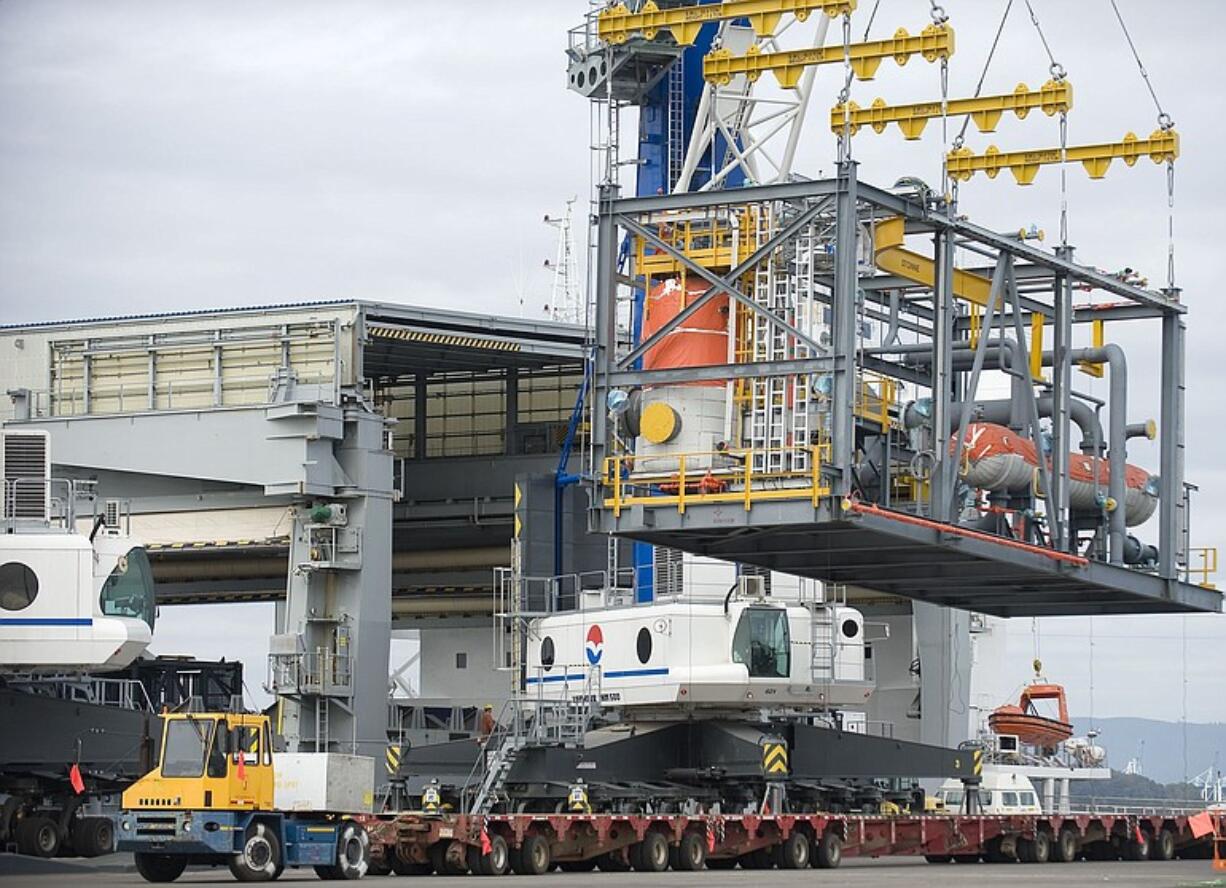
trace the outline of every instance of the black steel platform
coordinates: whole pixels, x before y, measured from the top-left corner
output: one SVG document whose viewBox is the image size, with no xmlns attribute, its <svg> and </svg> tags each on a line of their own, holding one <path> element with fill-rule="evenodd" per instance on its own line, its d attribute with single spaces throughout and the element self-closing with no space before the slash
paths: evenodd
<svg viewBox="0 0 1226 888">
<path fill-rule="evenodd" d="M 1165 580 L 1147 572 L 1095 562 L 961 528 L 876 509 L 866 513 L 846 512 L 840 521 L 814 521 L 812 507 L 799 504 L 771 504 L 746 513 L 742 509 L 690 510 L 683 517 L 668 509 L 650 509 L 646 518 L 635 508 L 622 522 L 605 515 L 609 530 L 629 538 L 826 581 L 1004 617 L 1199 612 L 1221 612 L 1222 593 L 1181 581 Z M 809 512 L 808 522 L 796 513 Z"/>
</svg>

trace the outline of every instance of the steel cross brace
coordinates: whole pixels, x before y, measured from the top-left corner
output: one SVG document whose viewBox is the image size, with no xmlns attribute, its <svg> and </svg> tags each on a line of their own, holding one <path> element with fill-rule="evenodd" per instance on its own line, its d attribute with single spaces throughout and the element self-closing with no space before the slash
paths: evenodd
<svg viewBox="0 0 1226 888">
<path fill-rule="evenodd" d="M 708 301 L 718 293 L 725 292 L 736 301 L 780 327 L 818 353 L 825 351 L 819 344 L 788 322 L 766 311 L 738 290 L 732 281 L 753 268 L 779 244 L 794 236 L 816 216 L 827 208 L 831 201 L 825 200 L 806 210 L 783 230 L 762 245 L 724 277 L 702 267 L 647 228 L 636 221 L 625 216 L 617 217 L 618 223 L 663 251 L 684 265 L 691 271 L 713 285 L 618 362 L 619 370 L 631 365 L 699 310 Z"/>
</svg>

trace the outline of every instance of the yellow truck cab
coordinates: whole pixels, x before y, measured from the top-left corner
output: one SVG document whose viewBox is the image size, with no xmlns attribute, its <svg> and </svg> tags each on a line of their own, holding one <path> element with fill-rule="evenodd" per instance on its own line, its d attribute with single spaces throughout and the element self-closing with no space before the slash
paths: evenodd
<svg viewBox="0 0 1226 888">
<path fill-rule="evenodd" d="M 227 864 L 239 881 L 267 881 L 277 878 L 286 866 L 313 866 L 322 879 L 361 878 L 370 864 L 369 840 L 361 824 L 347 816 L 369 813 L 374 770 L 372 759 L 333 753 L 274 754 L 269 719 L 265 715 L 226 713 L 177 713 L 165 715 L 158 767 L 123 792 L 121 812 L 116 817 L 117 850 L 134 852 L 136 868 L 150 882 L 173 882 L 190 863 Z M 286 803 L 279 805 L 278 777 Z"/>
</svg>

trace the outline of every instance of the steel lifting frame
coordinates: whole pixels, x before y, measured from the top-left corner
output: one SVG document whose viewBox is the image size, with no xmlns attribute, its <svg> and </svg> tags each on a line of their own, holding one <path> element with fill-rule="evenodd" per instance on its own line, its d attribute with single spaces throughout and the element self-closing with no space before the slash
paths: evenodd
<svg viewBox="0 0 1226 888">
<path fill-rule="evenodd" d="M 646 0 L 638 11 L 632 11 L 622 2 L 599 12 L 597 31 L 599 38 L 607 43 L 624 44 L 634 33 L 653 40 L 661 30 L 668 30 L 679 45 L 689 46 L 705 23 L 745 18 L 759 36 L 772 36 L 783 15 L 791 14 L 803 22 L 814 11 L 820 11 L 832 17 L 850 13 L 856 9 L 857 0 L 722 0 L 724 2 L 661 8 L 652 0 Z"/>
<path fill-rule="evenodd" d="M 1081 162 L 1092 179 L 1100 179 L 1104 177 L 1114 159 L 1120 159 L 1132 167 L 1141 157 L 1148 156 L 1157 164 L 1174 161 L 1179 155 L 1179 137 L 1176 130 L 1154 130 L 1148 139 L 1141 139 L 1131 132 L 1118 142 L 1060 148 L 1041 149 L 1029 151 L 1003 152 L 993 145 L 982 154 L 976 154 L 968 148 L 957 149 L 947 155 L 948 175 L 955 180 L 969 180 L 975 172 L 982 171 L 990 178 L 995 178 L 1001 170 L 1007 168 L 1012 172 L 1018 184 L 1027 186 L 1033 182 L 1041 166 L 1059 164 L 1065 162 Z"/>
<path fill-rule="evenodd" d="M 966 428 L 965 410 L 955 415 L 953 381 L 968 369 L 951 364 L 947 352 L 957 338 L 965 346 L 966 326 L 954 304 L 953 245 L 972 248 L 992 261 L 987 313 L 969 370 L 984 368 L 992 325 L 1017 338 L 1024 368 L 1032 363 L 1024 333 L 1035 317 L 1056 322 L 1055 349 L 1036 356 L 1044 366 L 1053 366 L 1053 449 L 1066 455 L 1070 445 L 1069 370 L 1081 360 L 1082 351 L 1070 348 L 1072 326 L 1097 321 L 1097 312 L 1073 307 L 1070 297 L 1078 289 L 1097 289 L 1117 296 L 1129 309 L 1122 317 L 1161 319 L 1162 329 L 1159 497 L 1160 516 L 1158 573 L 1164 583 L 1178 584 L 1178 528 L 1182 526 L 1184 309 L 1177 291 L 1155 292 L 1073 261 L 1070 252 L 1054 254 L 1022 240 L 1017 233 L 999 233 L 946 213 L 942 205 L 930 209 L 914 196 L 898 194 L 856 182 L 854 164 L 843 164 L 838 179 L 742 188 L 731 194 L 696 193 L 620 199 L 607 188 L 600 203 L 596 287 L 598 327 L 594 403 L 600 404 L 615 387 L 805 373 L 832 373 L 835 408 L 829 462 L 822 470 L 831 481 L 832 498 L 817 508 L 818 520 L 838 520 L 840 495 L 847 492 L 845 471 L 854 458 L 854 388 L 857 370 L 869 369 L 932 388 L 936 429 L 946 429 L 936 447 L 955 449 L 954 436 Z M 631 372 L 633 360 L 682 323 L 705 300 L 724 292 L 739 303 L 748 301 L 735 283 L 767 253 L 798 234 L 818 213 L 829 214 L 832 201 L 836 208 L 835 275 L 826 285 L 833 308 L 832 341 L 821 357 L 770 364 L 726 365 Z M 870 299 L 874 278 L 860 279 L 854 261 L 860 231 L 888 216 L 902 217 L 908 234 L 933 236 L 931 308 L 913 304 L 924 295 L 910 296 L 905 310 L 931 323 L 932 345 L 901 347 L 899 352 L 923 348 L 933 372 L 926 374 L 907 365 L 856 354 L 852 292 L 862 288 Z M 712 284 L 706 293 L 637 349 L 619 348 L 616 297 L 620 282 L 616 262 L 619 228 L 646 239 Z M 725 276 L 692 266 L 648 227 L 653 214 L 772 202 L 790 202 L 799 212 L 793 223 Z M 1055 477 L 1061 461 L 1046 472 L 1038 495 L 1046 499 L 1054 539 L 1067 539 L 1067 486 Z M 933 518 L 949 521 L 956 474 L 932 480 L 929 506 Z M 593 413 L 596 464 L 602 464 L 611 442 L 607 412 L 596 409 Z M 1028 427 L 1038 427 L 1039 415 L 1033 389 L 1024 408 Z M 625 528 L 636 514 L 625 514 L 604 529 Z M 688 527 L 703 519 L 691 508 L 683 518 Z M 1038 300 L 1035 286 L 1041 282 L 1049 296 Z M 1029 282 L 1027 298 L 1019 294 L 1019 281 Z M 656 527 L 670 518 L 641 518 Z"/>
<path fill-rule="evenodd" d="M 940 117 L 969 115 L 980 132 L 994 132 L 1003 114 L 1009 110 L 1022 120 L 1034 109 L 1040 109 L 1049 116 L 1070 111 L 1073 105 L 1072 85 L 1066 80 L 1050 80 L 1037 90 L 1032 90 L 1024 83 L 1019 84 L 1013 93 L 964 99 L 950 99 L 943 108 L 941 101 L 892 105 L 879 98 L 865 109 L 853 102 L 836 105 L 830 111 L 830 125 L 833 132 L 840 133 L 846 127 L 854 136 L 862 126 L 870 126 L 876 133 L 882 133 L 890 123 L 897 123 L 907 141 L 920 139 L 929 120 Z"/>
<path fill-rule="evenodd" d="M 927 25 L 919 35 L 913 36 L 901 27 L 892 38 L 849 45 L 846 55 L 842 45 L 832 45 L 799 50 L 764 53 L 754 48 L 742 56 L 733 56 L 728 50 L 715 50 L 703 58 L 703 74 L 707 80 L 718 85 L 728 85 L 736 75 L 745 75 L 750 82 L 756 81 L 764 71 L 771 70 L 782 88 L 795 88 L 807 66 L 844 63 L 846 57 L 858 80 L 872 80 L 884 58 L 893 58 L 901 67 L 913 56 L 919 55 L 929 62 L 950 57 L 956 48 L 953 28 L 945 23 Z"/>
</svg>

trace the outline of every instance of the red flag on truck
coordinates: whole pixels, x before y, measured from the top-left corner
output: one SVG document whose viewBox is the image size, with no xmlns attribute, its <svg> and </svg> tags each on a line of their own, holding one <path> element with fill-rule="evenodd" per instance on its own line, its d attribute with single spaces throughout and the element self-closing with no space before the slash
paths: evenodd
<svg viewBox="0 0 1226 888">
<path fill-rule="evenodd" d="M 76 794 L 82 794 L 85 789 L 84 781 L 78 763 L 73 763 L 70 768 L 69 777 L 71 786 Z"/>
<path fill-rule="evenodd" d="M 246 781 L 245 756 L 243 752 L 238 752 L 236 758 L 236 775 L 240 781 Z"/>
</svg>

